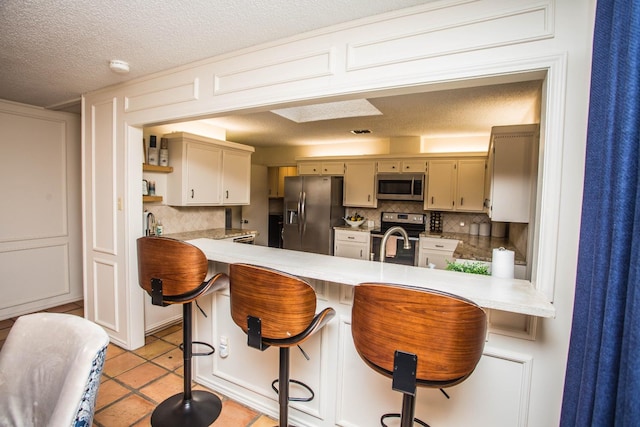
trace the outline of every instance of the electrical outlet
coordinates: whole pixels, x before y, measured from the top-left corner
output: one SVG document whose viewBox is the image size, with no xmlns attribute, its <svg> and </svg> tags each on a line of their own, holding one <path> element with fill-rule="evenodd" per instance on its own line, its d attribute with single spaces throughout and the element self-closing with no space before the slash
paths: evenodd
<svg viewBox="0 0 640 427">
<path fill-rule="evenodd" d="M 228 338 L 225 336 L 221 336 L 220 339 L 219 350 L 219 354 L 221 358 L 225 358 L 229 356 L 229 351 Z"/>
</svg>

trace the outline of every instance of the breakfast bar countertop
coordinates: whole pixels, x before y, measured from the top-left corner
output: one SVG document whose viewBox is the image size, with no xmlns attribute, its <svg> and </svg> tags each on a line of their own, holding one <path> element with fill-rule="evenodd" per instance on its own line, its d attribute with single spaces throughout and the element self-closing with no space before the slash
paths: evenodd
<svg viewBox="0 0 640 427">
<path fill-rule="evenodd" d="M 555 308 L 542 292 L 536 289 L 529 281 L 517 279 L 507 279 L 488 276 L 361 260 L 253 245 L 244 245 L 208 238 L 199 238 L 188 242 L 202 249 L 209 261 L 229 264 L 242 262 L 279 270 L 296 276 L 354 286 L 364 282 L 375 282 L 392 283 L 433 289 L 458 295 L 470 299 L 485 308 L 493 309 L 548 318 L 555 317 Z"/>
<path fill-rule="evenodd" d="M 236 228 L 216 228 L 212 229 L 199 230 L 184 232 L 167 234 L 163 234 L 162 237 L 166 237 L 184 241 L 202 238 L 205 238 L 218 240 L 244 236 L 251 234 L 257 235 L 257 231 L 253 230 L 240 229 Z"/>
</svg>

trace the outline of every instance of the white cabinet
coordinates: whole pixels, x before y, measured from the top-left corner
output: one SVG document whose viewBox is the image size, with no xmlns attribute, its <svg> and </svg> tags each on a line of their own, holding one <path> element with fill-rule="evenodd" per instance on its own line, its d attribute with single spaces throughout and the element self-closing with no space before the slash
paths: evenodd
<svg viewBox="0 0 640 427">
<path fill-rule="evenodd" d="M 368 260 L 371 247 L 371 237 L 369 232 L 365 231 L 335 230 L 334 243 L 334 256 L 344 257 L 357 259 Z"/>
<path fill-rule="evenodd" d="M 534 205 L 536 193 L 538 149 L 539 130 L 537 125 L 521 125 L 493 127 L 490 145 L 489 183 L 485 203 L 487 214 L 495 221 L 529 223 Z"/>
<path fill-rule="evenodd" d="M 377 171 L 380 173 L 392 173 L 396 172 L 400 173 L 404 172 L 411 173 L 424 173 L 427 168 L 427 159 L 404 159 L 406 160 L 397 159 L 393 160 L 379 160 L 377 163 Z"/>
<path fill-rule="evenodd" d="M 447 266 L 447 262 L 454 262 L 455 260 L 453 256 L 455 250 L 459 242 L 458 240 L 429 237 L 420 237 L 419 242 L 418 265 L 420 267 L 429 267 L 431 263 L 436 269 L 446 269 Z"/>
<path fill-rule="evenodd" d="M 321 162 L 300 162 L 298 165 L 298 175 L 335 175 L 339 176 L 344 174 L 344 170 L 345 166 L 343 161 L 325 161 Z"/>
<path fill-rule="evenodd" d="M 458 163 L 457 188 L 455 203 L 455 211 L 461 211 L 482 212 L 484 203 L 484 191 L 486 164 L 485 159 L 459 159 Z"/>
<path fill-rule="evenodd" d="M 173 133 L 163 136 L 168 139 L 173 173 L 167 175 L 167 204 L 177 206 L 205 206 L 231 204 L 248 204 L 250 187 L 250 157 L 254 148 L 247 146 L 185 133 Z"/>
<path fill-rule="evenodd" d="M 373 161 L 365 161 L 359 162 L 345 162 L 344 184 L 343 205 L 347 207 L 377 207 L 377 200 L 375 197 L 375 179 L 376 163 Z"/>
<path fill-rule="evenodd" d="M 222 164 L 222 204 L 227 205 L 234 205 L 249 204 L 250 200 L 251 159 L 251 153 L 246 151 L 224 149 L 223 151 Z"/>
<path fill-rule="evenodd" d="M 424 201 L 424 206 L 425 210 L 445 210 L 452 211 L 454 207 L 455 190 L 457 173 L 456 168 L 457 162 L 454 160 L 431 160 L 429 163 L 429 169 L 427 190 L 427 194 Z"/>
<path fill-rule="evenodd" d="M 486 160 L 482 158 L 470 158 L 468 159 L 441 159 L 429 161 L 428 188 L 424 203 L 425 210 L 434 210 L 480 212 L 483 210 Z"/>
</svg>

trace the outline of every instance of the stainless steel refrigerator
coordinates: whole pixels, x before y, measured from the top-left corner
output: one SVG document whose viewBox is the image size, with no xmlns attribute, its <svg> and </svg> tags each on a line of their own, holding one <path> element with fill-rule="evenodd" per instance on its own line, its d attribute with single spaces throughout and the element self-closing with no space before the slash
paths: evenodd
<svg viewBox="0 0 640 427">
<path fill-rule="evenodd" d="M 292 176 L 285 177 L 283 239 L 283 248 L 329 255 L 333 255 L 333 227 L 344 224 L 343 218 L 345 214 L 345 210 L 343 206 L 343 177 L 331 176 Z"/>
</svg>

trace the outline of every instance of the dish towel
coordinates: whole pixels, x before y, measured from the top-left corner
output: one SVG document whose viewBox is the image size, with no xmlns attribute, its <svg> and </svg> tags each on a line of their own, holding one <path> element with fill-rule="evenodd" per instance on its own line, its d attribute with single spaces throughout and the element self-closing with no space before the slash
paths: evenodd
<svg viewBox="0 0 640 427">
<path fill-rule="evenodd" d="M 394 258 L 396 256 L 397 242 L 397 237 L 395 236 L 389 236 L 387 241 L 386 243 L 386 247 L 385 251 L 386 257 Z"/>
</svg>

